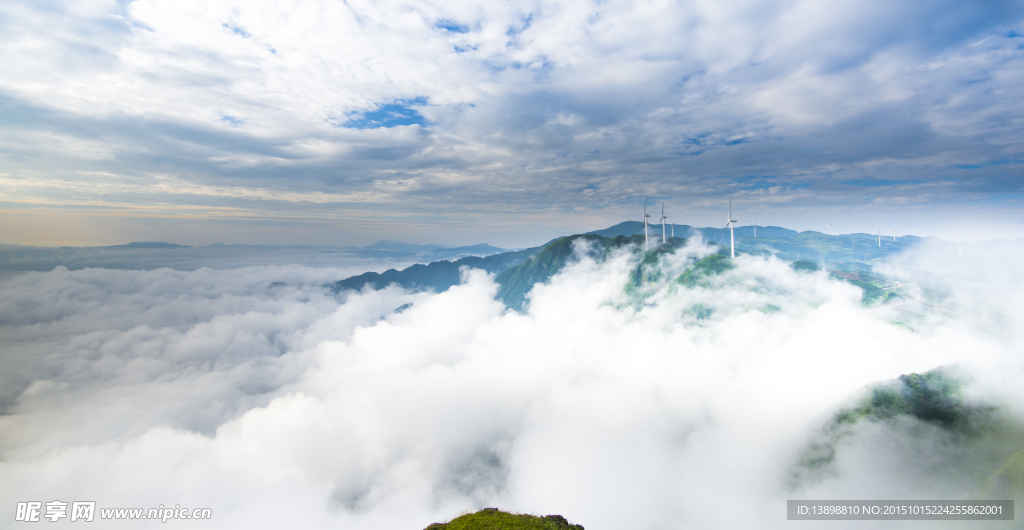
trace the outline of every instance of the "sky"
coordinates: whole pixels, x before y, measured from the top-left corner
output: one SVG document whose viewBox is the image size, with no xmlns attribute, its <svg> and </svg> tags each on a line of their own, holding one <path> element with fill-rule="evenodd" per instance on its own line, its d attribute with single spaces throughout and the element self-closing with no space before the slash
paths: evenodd
<svg viewBox="0 0 1024 530">
<path fill-rule="evenodd" d="M 0 242 L 36 245 L 95 245 L 157 240 L 190 245 L 213 243 L 363 245 L 382 239 L 453 245 L 484 243 L 509 248 L 532 246 L 560 235 L 641 219 L 644 197 L 656 208 L 664 201 L 670 221 L 697 226 L 724 226 L 729 197 L 740 223 L 825 231 L 830 221 L 838 232 L 892 231 L 965 240 L 1024 237 L 1021 207 L 1024 159 L 1024 3 L 892 0 L 623 2 L 319 1 L 8 0 L 0 8 Z"/>
<path fill-rule="evenodd" d="M 169 527 L 200 528 L 414 530 L 487 506 L 541 515 L 560 514 L 590 530 L 707 528 L 788 529 L 786 499 L 985 499 L 989 477 L 1020 449 L 1024 422 L 1024 302 L 1022 270 L 1003 264 L 1021 261 L 1021 246 L 1002 245 L 952 261 L 943 244 L 931 240 L 878 267 L 880 272 L 905 282 L 900 302 L 864 307 L 859 288 L 820 272 L 799 272 L 775 257 L 738 255 L 733 269 L 685 289 L 672 281 L 695 261 L 719 250 L 696 239 L 656 264 L 661 275 L 632 293 L 624 289 L 640 257 L 627 247 L 596 263 L 583 245 L 564 272 L 532 290 L 526 312 L 509 311 L 497 300 L 494 278 L 479 270 L 466 270 L 463 283 L 443 293 L 408 292 L 396 287 L 332 295 L 321 288 L 341 271 L 290 265 L 188 270 L 65 269 L 27 273 L 0 281 L 0 528 L 14 528 L 16 501 L 95 501 L 98 508 L 210 507 L 210 521 L 168 521 Z M 837 440 L 822 435 L 837 411 L 864 396 L 864 385 L 954 364 L 967 379 L 961 395 L 966 406 L 998 407 L 982 436 L 959 435 L 911 418 L 857 422 Z M 798 466 L 807 450 L 822 439 L 836 449 L 832 463 L 812 473 Z M 905 529 L 904 521 L 873 521 L 850 528 Z M 139 528 L 139 522 L 98 519 L 94 528 Z M 834 521 L 803 521 L 800 528 L 835 529 Z M 963 528 L 962 521 L 930 522 L 926 528 Z"/>
</svg>

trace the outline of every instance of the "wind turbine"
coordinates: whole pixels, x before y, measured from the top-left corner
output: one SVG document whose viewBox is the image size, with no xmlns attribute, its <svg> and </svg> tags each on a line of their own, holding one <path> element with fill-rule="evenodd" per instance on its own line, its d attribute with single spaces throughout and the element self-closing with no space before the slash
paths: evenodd
<svg viewBox="0 0 1024 530">
<path fill-rule="evenodd" d="M 893 233 L 893 242 L 896 242 L 896 233 L 897 229 L 895 227 L 892 229 Z"/>
<path fill-rule="evenodd" d="M 729 214 L 727 222 L 726 228 L 730 229 L 731 247 L 731 257 L 735 259 L 735 247 L 734 228 L 734 224 L 738 221 L 732 218 L 731 203 L 731 197 L 729 203 Z"/>
<path fill-rule="evenodd" d="M 881 248 L 880 239 L 880 226 L 879 224 L 878 231 L 878 247 Z"/>
<path fill-rule="evenodd" d="M 644 209 L 644 219 L 645 241 L 645 250 L 649 247 L 648 234 L 648 218 L 651 216 L 647 212 L 647 200 L 645 196 Z"/>
<path fill-rule="evenodd" d="M 833 235 L 832 228 L 833 223 L 828 223 L 830 228 L 830 230 L 829 235 L 831 236 Z"/>
<path fill-rule="evenodd" d="M 757 222 L 755 218 L 754 225 L 754 238 L 758 237 L 757 236 L 756 234 Z"/>
<path fill-rule="evenodd" d="M 663 244 L 667 242 L 666 238 L 665 221 L 668 218 L 665 216 L 664 209 L 664 201 L 663 203 L 661 220 L 662 228 Z"/>
</svg>

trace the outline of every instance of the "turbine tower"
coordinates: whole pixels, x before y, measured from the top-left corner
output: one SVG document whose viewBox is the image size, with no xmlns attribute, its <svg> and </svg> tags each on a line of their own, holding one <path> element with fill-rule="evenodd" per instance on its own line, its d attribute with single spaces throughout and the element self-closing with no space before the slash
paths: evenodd
<svg viewBox="0 0 1024 530">
<path fill-rule="evenodd" d="M 731 203 L 731 197 L 729 203 L 729 214 L 727 222 L 726 228 L 730 229 L 731 247 L 731 258 L 735 258 L 735 247 L 734 228 L 734 224 L 738 221 L 732 218 Z"/>
<path fill-rule="evenodd" d="M 830 230 L 829 235 L 831 236 L 833 235 L 832 231 L 832 227 L 833 223 L 829 223 Z"/>
<path fill-rule="evenodd" d="M 755 218 L 754 225 L 754 238 L 758 237 L 757 236 L 756 234 L 757 222 Z"/>
<path fill-rule="evenodd" d="M 896 242 L 896 233 L 897 229 L 895 228 L 892 229 L 893 233 L 893 242 Z"/>
<path fill-rule="evenodd" d="M 665 220 L 668 218 L 665 216 L 664 209 L 664 203 L 663 201 L 662 215 L 660 220 L 662 225 L 663 244 L 667 242 L 666 235 L 665 224 Z"/>
<path fill-rule="evenodd" d="M 880 226 L 879 224 L 878 231 L 878 247 L 881 248 L 880 239 Z"/>
<path fill-rule="evenodd" d="M 647 200 L 645 196 L 644 209 L 644 219 L 645 241 L 645 250 L 649 248 L 648 233 L 648 218 L 651 216 L 647 212 L 646 205 L 647 207 Z"/>
</svg>

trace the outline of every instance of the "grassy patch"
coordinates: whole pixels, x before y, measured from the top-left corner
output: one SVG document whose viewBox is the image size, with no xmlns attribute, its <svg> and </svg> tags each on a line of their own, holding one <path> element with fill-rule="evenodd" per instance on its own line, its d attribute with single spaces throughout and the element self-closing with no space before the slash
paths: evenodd
<svg viewBox="0 0 1024 530">
<path fill-rule="evenodd" d="M 475 513 L 463 515 L 445 523 L 433 523 L 424 530 L 584 530 L 584 526 L 571 524 L 563 517 L 559 515 L 538 516 L 522 514 L 515 514 L 501 511 L 495 508 L 486 508 Z"/>
</svg>

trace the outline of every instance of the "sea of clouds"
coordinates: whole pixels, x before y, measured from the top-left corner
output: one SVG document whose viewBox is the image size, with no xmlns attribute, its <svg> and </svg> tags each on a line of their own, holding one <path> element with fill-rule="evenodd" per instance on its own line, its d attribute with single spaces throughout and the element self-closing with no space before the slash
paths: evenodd
<svg viewBox="0 0 1024 530">
<path fill-rule="evenodd" d="M 417 529 L 486 506 L 539 514 L 558 513 L 589 529 L 786 528 L 786 498 L 927 499 L 980 496 L 982 485 L 953 461 L 965 458 L 962 446 L 931 431 L 864 423 L 840 444 L 829 474 L 794 484 L 792 470 L 810 439 L 866 384 L 957 362 L 972 376 L 966 398 L 1000 406 L 1009 417 L 1022 418 L 1024 312 L 1022 275 L 1004 260 L 948 256 L 948 247 L 926 245 L 886 265 L 885 273 L 908 282 L 904 304 L 883 308 L 862 306 L 860 289 L 819 272 L 802 274 L 776 258 L 740 256 L 736 268 L 694 289 L 656 282 L 630 294 L 624 288 L 636 257 L 626 250 L 598 263 L 586 253 L 548 284 L 534 288 L 526 313 L 511 312 L 494 299 L 498 286 L 482 271 L 465 270 L 463 284 L 442 293 L 412 293 L 396 288 L 333 295 L 321 287 L 338 278 L 338 270 L 285 265 L 190 271 L 85 269 L 27 273 L 0 281 L 0 492 L 0 527 L 13 527 L 16 501 L 93 500 L 100 507 L 210 507 L 213 520 L 168 522 L 188 527 Z M 714 250 L 696 241 L 661 262 L 667 279 Z M 136 527 L 140 523 L 96 521 L 94 527 Z"/>
</svg>

